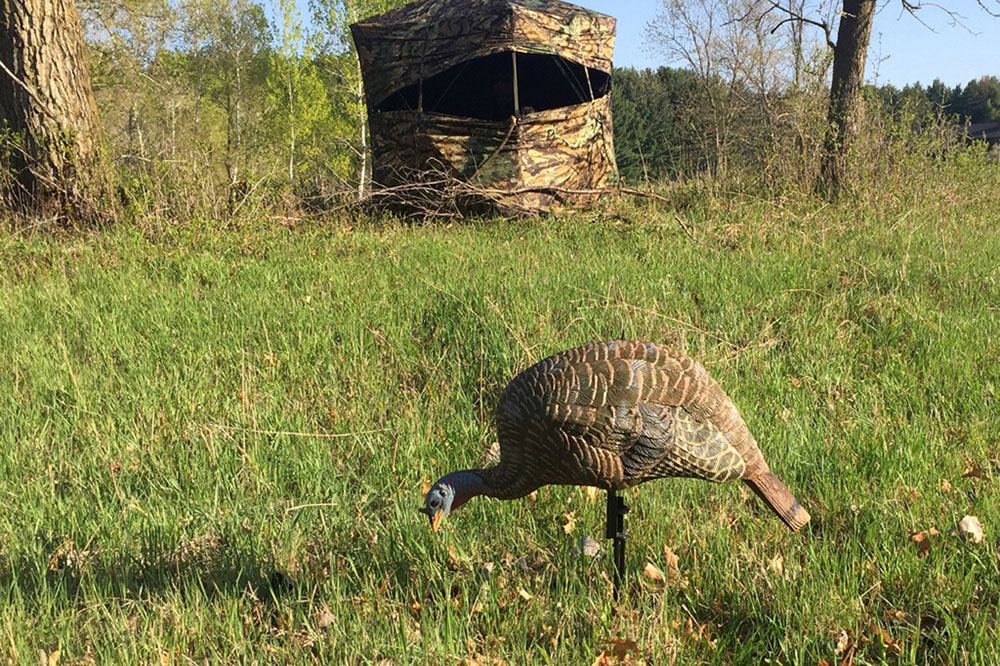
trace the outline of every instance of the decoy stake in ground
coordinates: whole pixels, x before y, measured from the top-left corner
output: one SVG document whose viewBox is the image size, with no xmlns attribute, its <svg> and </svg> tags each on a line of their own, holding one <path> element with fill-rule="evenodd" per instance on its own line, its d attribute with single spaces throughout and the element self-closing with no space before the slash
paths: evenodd
<svg viewBox="0 0 1000 666">
<path fill-rule="evenodd" d="M 742 479 L 792 531 L 798 531 L 811 517 L 768 466 L 756 442 L 731 399 L 697 362 L 678 352 L 647 342 L 621 340 L 587 345 L 552 355 L 518 374 L 503 391 L 496 416 L 501 461 L 493 467 L 452 472 L 437 481 L 427 493 L 422 511 L 428 516 L 435 532 L 445 517 L 472 497 L 483 495 L 507 500 L 522 497 L 544 485 L 590 485 L 613 492 L 662 477 L 689 477 L 716 482 Z"/>
</svg>

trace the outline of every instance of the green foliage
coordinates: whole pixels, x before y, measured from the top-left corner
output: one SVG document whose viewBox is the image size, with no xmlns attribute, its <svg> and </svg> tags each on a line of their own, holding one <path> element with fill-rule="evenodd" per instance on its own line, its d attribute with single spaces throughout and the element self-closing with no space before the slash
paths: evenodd
<svg viewBox="0 0 1000 666">
<path fill-rule="evenodd" d="M 303 42 L 301 21 L 298 17 L 294 0 L 281 0 L 282 19 L 279 49 L 270 54 L 270 70 L 268 76 L 268 97 L 271 104 L 271 130 L 276 141 L 284 140 L 287 147 L 288 184 L 295 185 L 296 165 L 300 172 L 319 174 L 326 163 L 324 146 L 330 143 L 328 133 L 331 110 L 326 90 L 319 76 L 310 51 Z"/>
<path fill-rule="evenodd" d="M 367 122 L 360 71 L 348 28 L 350 22 L 400 6 L 404 0 L 311 0 L 309 21 L 303 21 L 295 1 L 130 0 L 111 6 L 101 0 L 90 0 L 82 6 L 102 120 L 120 176 L 121 191 L 137 216 L 168 215 L 178 219 L 217 218 L 266 208 L 287 214 L 289 206 L 357 197 L 369 172 Z M 826 122 L 828 52 L 771 14 L 741 24 L 746 8 L 736 2 L 668 3 L 680 34 L 661 21 L 654 33 L 682 51 L 699 42 L 699 22 L 709 14 L 726 17 L 724 32 L 715 33 L 704 53 L 688 51 L 691 69 L 614 70 L 613 98 L 616 155 L 625 182 L 647 184 L 712 176 L 717 188 L 771 194 L 811 190 L 818 171 Z M 954 142 L 944 128 L 963 118 L 975 121 L 994 117 L 1000 101 L 1000 84 L 995 77 L 984 77 L 952 91 L 939 82 L 870 91 L 872 116 L 864 121 L 872 133 L 862 139 L 856 158 L 874 160 L 858 167 L 858 172 L 905 189 L 899 166 L 916 172 L 918 159 L 952 150 Z M 901 152 L 919 145 L 918 153 L 908 157 Z"/>
<path fill-rule="evenodd" d="M 708 135 L 711 124 L 703 87 L 699 79 L 690 71 L 663 67 L 655 71 L 617 68 L 614 72 L 613 103 L 616 158 L 621 175 L 628 182 L 653 181 L 693 175 L 709 169 L 714 160 L 713 152 L 705 147 L 710 143 Z"/>
<path fill-rule="evenodd" d="M 960 86 L 950 89 L 939 80 L 935 79 L 931 84 L 925 87 L 918 83 L 905 86 L 901 89 L 891 85 L 880 86 L 877 90 L 877 95 L 891 112 L 905 107 L 922 115 L 935 113 L 955 118 L 959 122 L 981 123 L 995 121 L 1000 121 L 1000 80 L 995 76 L 984 76 L 968 82 L 964 87 Z"/>
</svg>

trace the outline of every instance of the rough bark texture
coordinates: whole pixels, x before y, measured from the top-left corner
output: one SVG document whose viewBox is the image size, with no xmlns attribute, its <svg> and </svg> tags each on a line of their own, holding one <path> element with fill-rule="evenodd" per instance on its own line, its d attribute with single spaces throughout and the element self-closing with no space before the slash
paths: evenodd
<svg viewBox="0 0 1000 666">
<path fill-rule="evenodd" d="M 826 141 L 823 168 L 823 185 L 831 198 L 836 198 L 840 194 L 847 171 L 847 156 L 858 131 L 858 123 L 862 105 L 862 88 L 868 48 L 877 0 L 844 0 L 835 49 L 828 119 L 830 126 Z"/>
<path fill-rule="evenodd" d="M 99 210 L 108 191 L 107 173 L 102 165 L 99 117 L 91 88 L 84 43 L 77 10 L 73 0 L 0 0 L 0 131 L 9 132 L 5 158 L 10 177 L 1 182 L 8 205 L 21 211 L 57 210 L 90 216 Z"/>
</svg>

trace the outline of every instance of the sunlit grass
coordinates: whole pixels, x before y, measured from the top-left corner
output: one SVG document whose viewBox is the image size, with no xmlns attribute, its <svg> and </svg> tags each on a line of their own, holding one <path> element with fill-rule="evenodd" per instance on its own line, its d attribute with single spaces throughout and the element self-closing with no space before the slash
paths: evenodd
<svg viewBox="0 0 1000 666">
<path fill-rule="evenodd" d="M 622 207 L 623 220 L 579 216 L 449 227 L 304 227 L 217 232 L 196 228 L 61 238 L 18 236 L 0 242 L 0 651 L 13 663 L 38 664 L 40 651 L 60 650 L 60 663 L 500 663 L 591 664 L 612 637 L 635 640 L 646 663 L 841 663 L 997 663 L 1000 578 L 995 536 L 1000 520 L 1000 426 L 996 417 L 1000 370 L 1000 229 L 990 206 L 949 204 L 864 218 L 845 209 L 789 206 L 779 211 L 754 202 L 687 217 L 697 240 L 691 241 L 665 209 Z M 579 558 L 574 548 L 582 535 L 603 536 L 604 504 L 573 488 L 545 488 L 532 500 L 470 502 L 433 535 L 419 513 L 421 484 L 456 468 L 480 464 L 493 436 L 490 413 L 506 381 L 520 369 L 555 350 L 623 334 L 680 347 L 703 362 L 735 399 L 773 467 L 815 517 L 802 535 L 791 535 L 742 487 L 670 479 L 629 493 L 629 587 L 616 613 L 611 602 L 609 557 Z M 663 588 L 639 576 L 647 560 L 667 572 L 665 545 L 678 554 L 678 574 Z M 985 544 L 966 544 L 950 531 L 964 514 L 978 515 L 987 530 Z M 922 558 L 910 534 L 933 527 L 941 531 Z M 561 527 L 570 512 L 576 526 L 569 535 Z M 986 478 L 962 476 L 977 464 Z"/>
</svg>

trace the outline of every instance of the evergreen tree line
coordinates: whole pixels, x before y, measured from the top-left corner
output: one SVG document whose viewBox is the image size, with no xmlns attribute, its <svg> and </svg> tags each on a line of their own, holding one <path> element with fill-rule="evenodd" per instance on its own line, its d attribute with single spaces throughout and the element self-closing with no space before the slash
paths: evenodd
<svg viewBox="0 0 1000 666">
<path fill-rule="evenodd" d="M 705 79 L 686 69 L 662 67 L 654 70 L 616 69 L 613 101 L 617 160 L 622 177 L 631 182 L 684 178 L 714 170 L 719 156 L 716 142 L 713 138 L 719 114 L 709 100 L 724 96 L 730 84 L 719 79 Z M 1000 121 L 1000 80 L 995 76 L 984 76 L 961 86 L 949 87 L 937 79 L 925 87 L 918 83 L 898 88 L 892 85 L 870 86 L 865 91 L 870 111 L 886 122 L 907 122 L 916 130 L 937 126 L 955 128 L 957 137 L 970 124 Z M 786 149 L 789 156 L 794 156 L 796 139 L 771 144 L 777 134 L 797 134 L 808 121 L 808 107 L 814 108 L 812 123 L 822 122 L 820 106 L 807 102 L 809 94 L 793 88 L 769 100 L 748 88 L 738 86 L 738 91 L 729 91 L 733 114 L 728 131 L 741 137 L 740 150 L 729 158 L 750 169 L 766 161 L 766 155 L 779 147 Z M 788 112 L 767 113 L 768 104 Z M 785 121 L 772 122 L 775 117 L 785 117 Z"/>
</svg>

